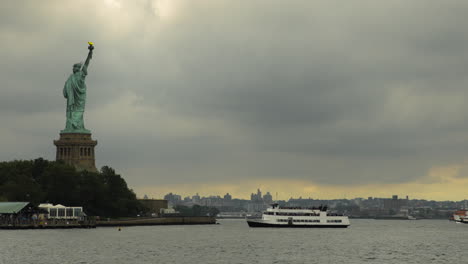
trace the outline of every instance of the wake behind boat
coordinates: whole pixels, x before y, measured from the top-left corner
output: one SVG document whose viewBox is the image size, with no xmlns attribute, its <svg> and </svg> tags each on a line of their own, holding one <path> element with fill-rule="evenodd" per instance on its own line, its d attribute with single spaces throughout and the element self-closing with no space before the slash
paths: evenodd
<svg viewBox="0 0 468 264">
<path fill-rule="evenodd" d="M 271 227 L 304 228 L 345 228 L 351 225 L 347 216 L 329 213 L 326 206 L 321 206 L 317 208 L 280 207 L 278 204 L 272 204 L 272 207 L 267 209 L 267 211 L 263 212 L 261 219 L 247 219 L 247 222 L 250 227 Z"/>
</svg>

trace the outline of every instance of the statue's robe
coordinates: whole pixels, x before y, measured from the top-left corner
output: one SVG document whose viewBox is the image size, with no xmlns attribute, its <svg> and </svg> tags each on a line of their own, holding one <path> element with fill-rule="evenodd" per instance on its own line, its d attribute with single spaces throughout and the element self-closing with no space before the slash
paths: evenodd
<svg viewBox="0 0 468 264">
<path fill-rule="evenodd" d="M 74 130 L 85 130 L 84 125 L 83 116 L 85 108 L 86 96 L 86 88 L 85 79 L 86 75 L 85 71 L 82 70 L 75 73 L 71 74 L 64 85 L 63 94 L 67 101 L 67 117 L 66 126 L 65 130 L 69 131 Z"/>
</svg>

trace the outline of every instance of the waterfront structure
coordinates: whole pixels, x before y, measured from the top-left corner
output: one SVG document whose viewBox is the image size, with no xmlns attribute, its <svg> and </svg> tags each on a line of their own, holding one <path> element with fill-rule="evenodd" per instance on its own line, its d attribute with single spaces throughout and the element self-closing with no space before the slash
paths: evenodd
<svg viewBox="0 0 468 264">
<path fill-rule="evenodd" d="M 21 214 L 24 213 L 28 213 L 31 211 L 31 207 L 27 205 L 31 204 L 28 202 L 0 202 L 0 216 L 13 215 Z"/>
<path fill-rule="evenodd" d="M 75 220 L 79 220 L 86 216 L 86 215 L 83 210 L 83 207 L 69 207 L 59 204 L 55 205 L 49 203 L 45 203 L 37 206 L 47 212 L 46 214 L 46 218 L 49 219 L 54 219 Z"/>
<path fill-rule="evenodd" d="M 38 219 L 38 213 L 41 211 L 36 207 L 32 206 L 29 202 L 0 202 L 0 228 L 12 226 L 26 225 L 31 223 Z"/>
<path fill-rule="evenodd" d="M 73 166 L 78 170 L 84 170 L 97 172 L 95 164 L 95 153 L 94 149 L 98 142 L 92 139 L 90 130 L 86 129 L 84 125 L 84 115 L 86 100 L 87 87 L 85 83 L 85 79 L 88 73 L 88 66 L 93 54 L 94 45 L 90 42 L 88 47 L 89 51 L 84 65 L 77 63 L 73 65 L 73 72 L 66 81 L 63 90 L 63 94 L 66 99 L 66 122 L 65 129 L 60 131 L 60 136 L 59 140 L 53 140 L 56 147 L 56 161 L 61 160 L 68 164 Z"/>
<path fill-rule="evenodd" d="M 38 207 L 32 205 L 28 202 L 0 202 L 0 229 L 13 229 L 60 228 L 94 228 L 96 223 L 85 218 L 82 212 L 82 207 L 66 207 L 61 205 L 55 206 L 48 204 L 42 204 Z M 53 214 L 53 209 L 55 209 L 55 217 Z"/>
<path fill-rule="evenodd" d="M 168 207 L 168 201 L 163 199 L 139 199 L 138 201 L 145 207 L 149 210 L 148 212 L 153 216 L 158 216 L 160 213 L 162 208 L 163 209 L 167 209 Z"/>
<path fill-rule="evenodd" d="M 321 206 L 317 208 L 284 207 L 280 207 L 278 204 L 274 204 L 263 213 L 261 219 L 248 219 L 247 222 L 250 227 L 289 227 L 312 228 L 345 228 L 351 225 L 347 216 L 328 212 L 326 206 Z"/>
</svg>

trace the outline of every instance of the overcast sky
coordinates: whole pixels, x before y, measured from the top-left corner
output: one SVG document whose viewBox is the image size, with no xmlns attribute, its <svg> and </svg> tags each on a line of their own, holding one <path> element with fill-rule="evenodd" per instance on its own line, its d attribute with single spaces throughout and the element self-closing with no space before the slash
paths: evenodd
<svg viewBox="0 0 468 264">
<path fill-rule="evenodd" d="M 4 0 L 0 9 L 0 121 L 0 160 L 55 158 L 54 142 L 65 125 L 65 100 L 61 92 L 73 64 L 85 60 L 87 53 L 87 41 L 94 41 L 95 48 L 87 79 L 88 93 L 85 124 L 98 142 L 96 153 L 98 167 L 108 165 L 116 169 L 138 194 L 158 198 L 171 191 L 182 195 L 231 193 L 235 197 L 246 198 L 258 188 L 283 198 L 296 197 L 330 198 L 405 195 L 415 198 L 460 200 L 467 198 L 468 178 L 468 107 L 466 103 L 468 83 L 468 1 L 412 0 L 377 1 L 221 0 L 42 0 Z"/>
</svg>

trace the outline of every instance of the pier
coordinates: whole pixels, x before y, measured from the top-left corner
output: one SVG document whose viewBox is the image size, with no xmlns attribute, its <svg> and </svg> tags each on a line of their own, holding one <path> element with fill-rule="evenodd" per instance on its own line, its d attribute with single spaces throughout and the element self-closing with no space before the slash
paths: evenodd
<svg viewBox="0 0 468 264">
<path fill-rule="evenodd" d="M 84 228 L 96 228 L 96 221 L 79 221 L 81 222 L 75 221 L 45 221 L 23 220 L 13 221 L 15 222 L 5 221 L 0 221 L 0 229 L 61 229 Z"/>
</svg>

